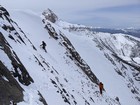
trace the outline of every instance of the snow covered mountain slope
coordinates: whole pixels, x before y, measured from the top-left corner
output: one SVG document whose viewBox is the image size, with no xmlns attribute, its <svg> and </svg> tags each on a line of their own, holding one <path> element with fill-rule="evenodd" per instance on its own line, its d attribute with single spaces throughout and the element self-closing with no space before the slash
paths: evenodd
<svg viewBox="0 0 140 105">
<path fill-rule="evenodd" d="M 140 39 L 126 36 L 124 35 L 113 35 L 101 33 L 94 33 L 89 30 L 84 26 L 79 26 L 85 28 L 81 30 L 77 27 L 80 25 L 74 25 L 78 30 L 66 28 L 68 29 L 64 30 L 62 26 L 66 26 L 69 24 L 64 22 L 60 25 L 60 21 L 56 15 L 52 11 L 48 10 L 43 12 L 41 16 L 30 11 L 17 10 L 15 11 L 10 11 L 10 15 L 3 7 L 0 7 L 0 33 L 1 31 L 0 40 L 0 92 L 4 91 L 0 96 L 0 105 L 8 105 L 13 101 L 20 105 L 121 105 L 139 105 L 140 101 L 140 93 L 139 86 L 140 88 L 139 78 L 140 56 L 138 52 L 134 52 L 139 49 L 139 43 Z M 98 82 L 103 81 L 105 90 L 101 96 L 98 88 Z M 41 41 L 45 41 L 47 45 L 47 53 L 40 47 Z M 16 93 L 8 91 L 6 91 L 14 88 L 15 92 Z M 114 98 L 118 97 L 119 101 Z M 123 42 L 119 40 L 123 38 Z M 128 45 L 125 48 L 124 45 Z"/>
<path fill-rule="evenodd" d="M 125 105 L 130 104 L 131 105 L 136 104 L 134 100 L 129 101 L 129 104 L 128 102 L 129 98 L 132 97 L 136 99 L 139 103 L 140 97 L 139 98 L 140 91 L 139 93 L 140 75 L 140 39 L 128 35 L 120 34 L 100 33 L 95 33 L 88 28 L 82 27 L 72 27 L 66 26 L 63 28 L 74 34 L 71 34 L 71 36 L 68 36 L 71 41 L 77 50 L 81 52 L 81 56 L 89 65 L 95 74 L 102 81 L 109 86 L 105 85 L 108 92 L 111 96 L 116 97 L 113 95 L 115 95 L 122 98 L 119 99 L 124 101 L 121 103 Z M 95 49 L 98 48 L 102 51 L 96 51 L 99 49 Z M 80 40 L 81 38 L 81 42 L 76 40 Z M 77 39 L 72 38 L 70 37 L 74 37 Z M 76 36 L 74 35 L 78 35 L 78 37 Z M 84 45 L 81 44 L 83 43 Z"/>
</svg>

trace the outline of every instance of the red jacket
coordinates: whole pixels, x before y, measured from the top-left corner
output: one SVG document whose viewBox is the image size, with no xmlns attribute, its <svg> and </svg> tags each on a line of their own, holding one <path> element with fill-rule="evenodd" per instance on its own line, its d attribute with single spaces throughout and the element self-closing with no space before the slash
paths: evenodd
<svg viewBox="0 0 140 105">
<path fill-rule="evenodd" d="M 103 90 L 103 83 L 101 81 L 99 84 L 99 88 Z"/>
</svg>

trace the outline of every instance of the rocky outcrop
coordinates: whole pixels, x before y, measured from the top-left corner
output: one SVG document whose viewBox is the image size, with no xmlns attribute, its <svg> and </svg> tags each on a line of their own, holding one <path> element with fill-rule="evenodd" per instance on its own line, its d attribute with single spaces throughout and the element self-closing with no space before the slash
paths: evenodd
<svg viewBox="0 0 140 105">
<path fill-rule="evenodd" d="M 0 105 L 9 105 L 11 101 L 12 102 L 16 103 L 22 101 L 23 101 L 23 90 L 16 80 L 15 79 L 11 74 L 10 72 L 2 62 L 0 60 Z"/>
<path fill-rule="evenodd" d="M 0 41 L 2 48 L 2 50 L 6 53 L 4 54 L 8 54 L 7 55 L 11 61 L 11 63 L 14 69 L 13 73 L 12 71 L 14 77 L 16 78 L 17 77 L 20 83 L 21 83 L 28 86 L 30 84 L 32 84 L 30 83 L 34 81 L 33 80 L 30 76 L 26 69 L 19 59 L 14 51 L 10 50 L 10 48 L 8 47 L 10 47 L 8 43 L 3 36 L 1 32 L 0 35 Z"/>
<path fill-rule="evenodd" d="M 43 105 L 48 105 L 46 101 L 40 92 L 38 90 L 38 95 L 40 96 L 39 101 L 43 103 Z"/>
<path fill-rule="evenodd" d="M 3 50 L 7 56 L 11 61 L 11 63 L 14 69 L 14 71 L 12 71 L 13 76 L 16 78 L 18 78 L 19 82 L 22 83 L 22 84 L 27 86 L 33 82 L 33 80 L 30 76 L 26 69 L 16 54 L 12 49 L 12 48 L 8 42 L 5 38 L 6 37 L 10 38 L 10 39 L 15 41 L 17 44 L 19 41 L 20 45 L 22 43 L 26 45 L 26 44 L 22 37 L 21 36 L 20 34 L 22 34 L 25 38 L 27 38 L 24 33 L 12 19 L 11 19 L 9 14 L 7 10 L 1 6 L 0 7 L 0 18 L 2 23 L 0 27 L 2 31 L 0 33 L 0 42 L 1 50 Z M 30 39 L 27 39 L 32 46 L 34 50 L 35 48 L 29 40 Z M 4 35 L 3 33 L 4 31 Z M 20 33 L 19 35 L 19 31 Z"/>
<path fill-rule="evenodd" d="M 45 11 L 41 14 L 45 16 L 45 18 L 53 23 L 55 23 L 58 19 L 58 17 L 52 12 L 54 11 L 52 11 L 49 9 Z"/>
<path fill-rule="evenodd" d="M 45 26 L 45 27 L 47 30 L 50 36 L 57 40 L 60 40 L 61 45 L 65 47 L 66 49 L 66 55 L 72 60 L 73 60 L 76 65 L 80 68 L 81 68 L 81 69 L 88 77 L 92 82 L 98 84 L 99 80 L 98 79 L 92 71 L 88 64 L 83 60 L 79 54 L 75 49 L 74 47 L 69 40 L 62 32 L 58 33 L 56 32 L 54 28 L 53 28 L 49 22 L 47 22 Z M 44 20 L 43 20 L 44 22 L 46 21 Z"/>
<path fill-rule="evenodd" d="M 71 43 L 68 39 L 68 38 L 63 35 L 65 34 L 60 33 L 60 34 L 62 38 L 62 44 L 66 47 L 67 51 L 67 55 L 70 59 L 74 61 L 77 66 L 81 68 L 81 69 L 87 76 L 92 82 L 98 84 L 99 82 L 99 80 L 98 79 L 92 71 L 88 64 L 83 60 L 79 54 L 75 49 Z"/>
<path fill-rule="evenodd" d="M 21 62 L 14 51 L 10 50 L 12 49 L 10 45 L 8 43 L 4 37 L 2 33 L 0 33 L 0 50 L 3 50 L 9 59 L 10 61 L 11 59 L 11 63 L 14 69 L 14 71 L 8 70 L 8 69 L 5 64 L 1 61 L 0 62 L 0 105 L 9 105 L 11 101 L 16 103 L 22 101 L 23 101 L 23 90 L 15 78 L 17 78 L 20 83 L 24 85 L 28 85 L 27 86 L 33 82 L 33 80 L 28 73 L 26 69 Z"/>
<path fill-rule="evenodd" d="M 0 7 L 0 17 L 1 21 L 0 30 L 1 28 L 0 35 L 0 51 L 5 54 L 6 57 L 7 55 L 7 59 L 0 60 L 0 105 L 9 105 L 12 103 L 17 103 L 23 101 L 23 90 L 19 83 L 20 83 L 26 86 L 30 85 L 33 81 L 34 82 L 33 80 L 24 66 L 12 48 L 12 47 L 8 42 L 6 39 L 7 38 L 11 38 L 9 39 L 16 41 L 14 42 L 24 43 L 26 46 L 26 44 L 23 39 L 17 31 L 16 29 L 19 29 L 19 32 L 22 33 L 25 38 L 26 38 L 25 34 L 23 32 L 13 20 L 11 19 L 9 14 L 7 10 L 1 6 Z M 8 66 L 5 62 L 7 61 L 5 60 L 10 60 L 8 61 L 12 63 L 10 64 L 9 62 Z M 12 67 L 10 70 L 9 66 Z M 33 44 L 30 41 L 31 45 Z M 35 50 L 34 46 L 33 47 Z M 15 28 L 16 27 L 18 28 Z"/>
</svg>

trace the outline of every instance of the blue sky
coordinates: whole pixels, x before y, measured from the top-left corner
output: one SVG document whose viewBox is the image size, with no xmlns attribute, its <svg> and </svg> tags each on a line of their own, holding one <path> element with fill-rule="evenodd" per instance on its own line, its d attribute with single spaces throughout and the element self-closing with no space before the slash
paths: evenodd
<svg viewBox="0 0 140 105">
<path fill-rule="evenodd" d="M 98 9 L 97 11 L 102 12 L 129 12 L 127 13 L 134 12 L 138 12 L 136 13 L 140 12 L 140 4 L 135 4 L 131 5 L 117 6 L 111 7 Z"/>
<path fill-rule="evenodd" d="M 80 15 L 81 14 L 87 15 L 90 16 L 82 19 L 84 20 L 80 20 L 77 22 L 83 22 L 83 24 L 90 25 L 95 25 L 97 27 L 115 28 L 128 28 L 132 27 L 136 28 L 140 28 L 140 4 L 128 4 L 130 5 L 118 6 L 108 7 L 96 9 L 91 10 L 81 11 Z"/>
<path fill-rule="evenodd" d="M 132 27 L 136 28 L 140 28 L 140 0 L 0 0 L 0 4 L 4 6 L 8 9 L 10 10 L 15 9 L 29 9 L 36 12 L 41 12 L 47 8 L 49 8 L 56 13 L 59 17 L 60 18 L 66 21 L 74 23 L 83 24 L 90 26 L 97 27 L 116 28 L 128 28 Z"/>
</svg>

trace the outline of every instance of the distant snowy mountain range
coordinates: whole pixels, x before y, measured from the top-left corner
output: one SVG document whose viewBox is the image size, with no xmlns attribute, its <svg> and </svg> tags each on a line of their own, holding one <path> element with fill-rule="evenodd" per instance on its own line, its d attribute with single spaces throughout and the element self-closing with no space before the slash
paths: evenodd
<svg viewBox="0 0 140 105">
<path fill-rule="evenodd" d="M 131 35 L 136 37 L 140 38 L 140 29 L 128 28 L 130 29 L 115 29 L 101 28 L 93 28 L 93 31 L 98 32 L 102 32 L 114 34 L 120 33 L 125 34 Z"/>
<path fill-rule="evenodd" d="M 139 34 L 140 30 L 135 30 L 131 29 L 123 30 L 108 29 L 87 27 L 83 25 L 72 24 L 61 20 L 55 13 L 49 9 L 46 10 L 39 15 L 31 11 L 27 10 L 19 10 L 7 11 L 4 7 L 0 6 L 0 105 L 15 105 L 12 103 L 16 103 L 18 105 L 139 105 L 140 103 L 140 41 Z M 101 81 L 104 85 L 104 90 L 102 95 L 100 94 L 98 84 Z M 42 41 L 46 42 L 47 46 L 46 45 L 47 54 L 40 46 Z"/>
</svg>

